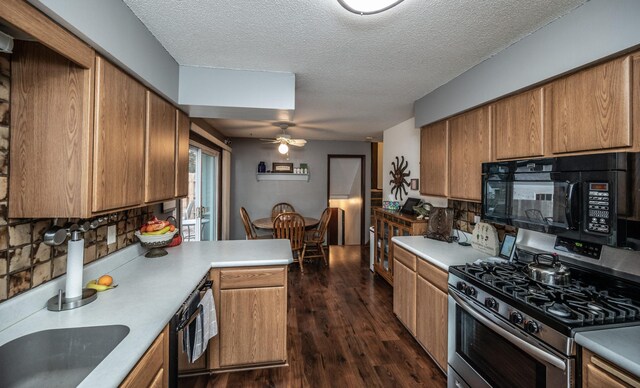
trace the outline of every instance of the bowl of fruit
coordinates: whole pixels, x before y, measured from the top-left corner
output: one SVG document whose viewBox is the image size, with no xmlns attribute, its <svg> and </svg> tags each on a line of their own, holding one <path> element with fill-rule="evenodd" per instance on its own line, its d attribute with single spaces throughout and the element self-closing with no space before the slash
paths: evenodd
<svg viewBox="0 0 640 388">
<path fill-rule="evenodd" d="M 155 217 L 154 217 L 134 233 L 143 247 L 150 249 L 145 256 L 149 258 L 160 257 L 167 255 L 168 252 L 163 248 L 169 245 L 177 232 L 177 228 L 168 221 L 163 221 L 159 220 Z"/>
</svg>

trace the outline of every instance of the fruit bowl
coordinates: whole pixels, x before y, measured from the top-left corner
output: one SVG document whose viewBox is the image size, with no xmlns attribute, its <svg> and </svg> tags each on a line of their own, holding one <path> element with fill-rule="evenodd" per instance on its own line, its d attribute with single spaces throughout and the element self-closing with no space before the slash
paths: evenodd
<svg viewBox="0 0 640 388">
<path fill-rule="evenodd" d="M 136 230 L 135 235 L 138 239 L 143 247 L 151 250 L 144 256 L 150 258 L 166 256 L 169 253 L 163 248 L 170 244 L 178 230 L 177 229 L 172 232 L 168 232 L 160 235 L 144 235 L 137 231 Z"/>
</svg>

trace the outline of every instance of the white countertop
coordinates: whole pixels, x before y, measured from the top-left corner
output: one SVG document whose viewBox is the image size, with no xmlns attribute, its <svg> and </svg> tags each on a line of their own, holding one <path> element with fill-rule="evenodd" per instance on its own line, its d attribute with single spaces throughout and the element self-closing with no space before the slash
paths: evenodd
<svg viewBox="0 0 640 388">
<path fill-rule="evenodd" d="M 432 239 L 425 238 L 422 236 L 399 236 L 391 238 L 393 242 L 442 269 L 448 272 L 449 266 L 467 264 L 475 261 L 478 259 L 483 259 L 488 257 L 488 255 L 470 247 L 465 247 L 455 243 L 449 243 Z"/>
<path fill-rule="evenodd" d="M 74 310 L 53 313 L 43 308 L 0 332 L 0 345 L 30 333 L 53 328 L 80 327 L 119 324 L 129 326 L 130 332 L 106 358 L 81 382 L 80 387 L 102 387 L 117 386 L 127 375 L 210 268 L 279 265 L 288 265 L 293 261 L 289 240 L 240 240 L 215 242 L 185 242 L 180 246 L 168 249 L 169 255 L 152 259 L 139 256 L 109 271 L 118 287 L 98 294 L 98 299 L 90 304 Z M 4 308 L 0 305 L 0 322 L 12 313 L 11 309 Z M 47 295 L 54 295 L 50 290 Z M 22 298 L 29 298 L 25 293 Z"/>
<path fill-rule="evenodd" d="M 640 326 L 635 326 L 631 327 L 617 328 L 580 332 L 575 335 L 575 342 L 603 358 L 637 376 L 640 376 Z"/>
</svg>

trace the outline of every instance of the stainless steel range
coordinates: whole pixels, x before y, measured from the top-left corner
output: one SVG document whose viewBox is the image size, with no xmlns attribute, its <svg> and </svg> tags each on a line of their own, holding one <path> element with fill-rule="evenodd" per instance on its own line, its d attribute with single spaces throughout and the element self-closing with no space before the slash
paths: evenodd
<svg viewBox="0 0 640 388">
<path fill-rule="evenodd" d="M 629 252 L 563 239 L 535 232 L 520 230 L 515 258 L 508 262 L 486 262 L 450 267 L 448 320 L 449 324 L 449 387 L 574 387 L 576 383 L 576 362 L 577 350 L 573 338 L 575 333 L 579 331 L 640 324 L 640 258 L 637 252 Z M 565 271 L 570 271 L 570 280 L 563 286 L 544 284 L 533 280 L 525 274 L 535 255 L 543 252 L 559 254 Z M 584 250 L 595 253 L 584 256 Z"/>
</svg>

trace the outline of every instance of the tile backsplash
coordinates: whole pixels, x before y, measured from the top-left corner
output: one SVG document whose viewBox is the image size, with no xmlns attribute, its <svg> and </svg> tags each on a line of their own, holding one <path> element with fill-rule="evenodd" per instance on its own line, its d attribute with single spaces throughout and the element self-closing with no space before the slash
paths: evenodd
<svg viewBox="0 0 640 388">
<path fill-rule="evenodd" d="M 449 200 L 447 206 L 454 209 L 454 227 L 465 232 L 472 233 L 475 226 L 474 217 L 477 216 L 481 216 L 481 203 L 470 202 L 454 200 Z M 516 234 L 518 229 L 514 227 L 491 223 L 497 230 L 499 239 L 501 242 L 504 238 L 505 233 L 512 234 Z"/>
<path fill-rule="evenodd" d="M 66 270 L 67 244 L 51 247 L 42 242 L 44 232 L 56 222 L 61 226 L 68 221 L 78 221 L 63 219 L 8 219 L 8 196 L 10 120 L 10 54 L 0 53 L 0 302 L 64 274 Z M 155 207 L 151 206 L 119 212 L 114 220 L 84 234 L 85 246 L 84 259 L 85 265 L 136 242 L 134 232 L 153 212 Z M 107 228 L 110 224 L 116 226 L 116 242 L 107 246 Z"/>
</svg>

